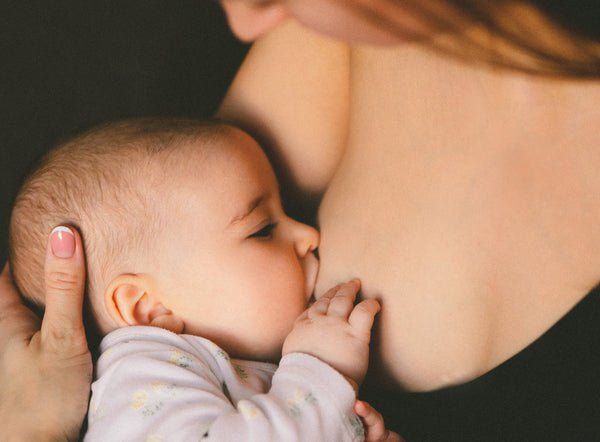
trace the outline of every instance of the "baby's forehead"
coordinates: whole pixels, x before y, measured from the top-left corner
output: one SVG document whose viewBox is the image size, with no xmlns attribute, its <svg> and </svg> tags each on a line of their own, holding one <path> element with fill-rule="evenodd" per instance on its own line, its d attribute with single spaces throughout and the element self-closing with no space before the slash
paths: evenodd
<svg viewBox="0 0 600 442">
<path fill-rule="evenodd" d="M 174 171 L 190 169 L 195 170 L 205 167 L 210 168 L 218 167 L 224 170 L 228 170 L 232 173 L 243 164 L 264 161 L 265 155 L 261 148 L 254 139 L 244 132 L 233 128 L 229 132 L 207 137 L 200 137 L 193 139 L 185 139 L 177 142 L 165 155 L 157 156 L 154 160 L 159 167 L 159 171 Z M 267 167 L 271 167 L 266 160 Z"/>
<path fill-rule="evenodd" d="M 182 206 L 198 205 L 202 202 L 208 204 L 220 199 L 231 204 L 247 197 L 248 193 L 252 198 L 257 192 L 266 193 L 278 193 L 278 186 L 274 173 L 266 156 L 258 144 L 251 137 L 235 134 L 209 143 L 199 143 L 189 142 L 177 149 L 172 158 L 154 161 L 153 172 L 144 185 L 155 190 L 163 201 L 171 201 L 171 208 Z"/>
<path fill-rule="evenodd" d="M 244 135 L 238 133 L 232 129 L 230 132 L 207 135 L 205 134 L 192 137 L 184 137 L 174 140 L 167 149 L 163 149 L 156 157 L 155 160 L 162 161 L 169 159 L 184 165 L 191 162 L 196 163 L 209 160 L 220 159 L 235 155 L 240 152 L 240 148 L 244 148 Z"/>
</svg>

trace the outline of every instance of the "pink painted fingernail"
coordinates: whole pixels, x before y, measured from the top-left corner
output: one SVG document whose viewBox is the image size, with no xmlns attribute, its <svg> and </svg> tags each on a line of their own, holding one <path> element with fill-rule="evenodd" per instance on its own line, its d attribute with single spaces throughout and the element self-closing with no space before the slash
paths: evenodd
<svg viewBox="0 0 600 442">
<path fill-rule="evenodd" d="M 50 237 L 52 251 L 55 256 L 59 258 L 69 258 L 73 257 L 75 250 L 75 238 L 73 232 L 69 228 L 62 226 L 57 226 L 51 233 L 51 239 Z"/>
</svg>

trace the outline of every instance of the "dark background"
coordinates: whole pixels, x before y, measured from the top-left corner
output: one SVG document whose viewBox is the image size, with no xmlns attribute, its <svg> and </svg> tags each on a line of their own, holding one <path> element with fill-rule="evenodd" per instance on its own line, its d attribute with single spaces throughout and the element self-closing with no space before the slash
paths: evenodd
<svg viewBox="0 0 600 442">
<path fill-rule="evenodd" d="M 97 123 L 124 117 L 148 115 L 174 115 L 208 117 L 212 115 L 249 47 L 236 41 L 227 27 L 225 17 L 216 0 L 142 0 L 92 1 L 73 0 L 48 2 L 42 1 L 1 1 L 0 12 L 0 267 L 5 263 L 8 218 L 12 201 L 22 179 L 34 160 L 63 138 Z"/>
</svg>

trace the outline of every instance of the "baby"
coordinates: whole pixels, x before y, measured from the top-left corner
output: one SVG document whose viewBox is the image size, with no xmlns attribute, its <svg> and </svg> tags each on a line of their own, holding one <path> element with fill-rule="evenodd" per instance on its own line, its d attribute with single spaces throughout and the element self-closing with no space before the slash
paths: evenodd
<svg viewBox="0 0 600 442">
<path fill-rule="evenodd" d="M 367 440 L 399 440 L 396 435 L 385 431 L 380 414 L 354 397 L 367 371 L 370 331 L 380 304 L 370 298 L 354 306 L 359 281 L 338 285 L 310 305 L 319 263 L 314 253 L 320 239 L 316 230 L 284 215 L 276 177 L 263 151 L 248 134 L 225 124 L 184 119 L 137 119 L 105 125 L 79 136 L 50 152 L 27 179 L 15 202 L 10 225 L 10 258 L 14 279 L 23 294 L 44 293 L 35 283 L 42 281 L 46 238 L 56 225 L 75 225 L 82 234 L 87 260 L 86 308 L 93 322 L 85 325 L 102 336 L 90 403 L 86 440 L 299 440 L 324 441 L 363 440 L 365 432 L 358 413 L 367 426 Z M 72 235 L 68 227 L 57 227 L 55 235 Z M 44 300 L 32 297 L 29 301 L 43 310 Z"/>
</svg>

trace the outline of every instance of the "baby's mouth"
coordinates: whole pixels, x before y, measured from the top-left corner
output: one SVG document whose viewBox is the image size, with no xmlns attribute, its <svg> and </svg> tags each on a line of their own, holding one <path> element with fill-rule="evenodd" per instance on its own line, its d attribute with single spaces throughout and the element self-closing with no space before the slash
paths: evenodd
<svg viewBox="0 0 600 442">
<path fill-rule="evenodd" d="M 302 262 L 303 271 L 305 276 L 306 284 L 306 298 L 310 301 L 312 298 L 314 303 L 314 291 L 319 268 L 319 262 L 315 254 L 311 252 L 308 256 L 306 256 Z"/>
</svg>

